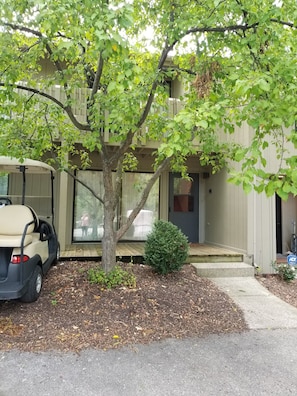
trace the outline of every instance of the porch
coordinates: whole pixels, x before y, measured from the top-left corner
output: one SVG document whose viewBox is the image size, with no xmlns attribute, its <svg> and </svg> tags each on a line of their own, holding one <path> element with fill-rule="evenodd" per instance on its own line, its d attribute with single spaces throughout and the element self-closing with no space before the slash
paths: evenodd
<svg viewBox="0 0 297 396">
<path fill-rule="evenodd" d="M 189 254 L 187 262 L 225 262 L 239 262 L 243 261 L 243 255 L 233 250 L 223 248 L 211 245 L 203 244 L 194 244 L 190 244 Z M 67 246 L 65 250 L 61 251 L 61 260 L 100 260 L 102 256 L 102 245 L 98 243 L 96 244 L 74 244 Z M 135 263 L 142 263 L 143 261 L 144 248 L 145 244 L 144 242 L 122 242 L 117 245 L 116 255 L 118 259 L 126 262 L 131 261 Z"/>
</svg>

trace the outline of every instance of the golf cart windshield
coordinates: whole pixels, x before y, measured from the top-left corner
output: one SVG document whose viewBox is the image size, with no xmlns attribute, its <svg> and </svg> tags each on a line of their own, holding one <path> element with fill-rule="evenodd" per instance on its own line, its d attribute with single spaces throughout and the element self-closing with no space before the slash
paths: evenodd
<svg viewBox="0 0 297 396">
<path fill-rule="evenodd" d="M 0 156 L 0 205 L 13 204 L 24 204 L 32 207 L 40 217 L 53 218 L 53 192 L 54 168 L 44 162 L 28 159 L 21 161 L 17 159 L 4 156 Z"/>
</svg>

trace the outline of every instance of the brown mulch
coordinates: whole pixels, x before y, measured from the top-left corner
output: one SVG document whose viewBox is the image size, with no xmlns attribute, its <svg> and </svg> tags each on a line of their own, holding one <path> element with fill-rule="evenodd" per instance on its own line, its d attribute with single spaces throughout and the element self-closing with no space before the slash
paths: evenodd
<svg viewBox="0 0 297 396">
<path fill-rule="evenodd" d="M 46 350 L 79 351 L 87 348 L 108 349 L 147 343 L 168 338 L 202 337 L 211 334 L 241 332 L 247 329 L 242 312 L 230 298 L 216 287 L 211 281 L 197 276 L 193 267 L 186 264 L 180 272 L 162 276 L 155 274 L 150 267 L 137 264 L 120 264 L 126 269 L 133 271 L 137 280 L 136 288 L 132 289 L 122 287 L 106 290 L 87 281 L 87 270 L 99 264 L 94 262 L 64 262 L 52 268 L 45 279 L 41 296 L 36 303 L 24 304 L 16 301 L 0 302 L 0 350 L 18 349 L 25 351 L 42 351 Z"/>
<path fill-rule="evenodd" d="M 258 281 L 270 291 L 271 293 L 280 298 L 284 301 L 297 308 L 297 279 L 290 282 L 286 282 L 279 277 L 281 276 L 275 275 L 267 275 L 265 276 L 261 276 L 257 277 Z"/>
</svg>

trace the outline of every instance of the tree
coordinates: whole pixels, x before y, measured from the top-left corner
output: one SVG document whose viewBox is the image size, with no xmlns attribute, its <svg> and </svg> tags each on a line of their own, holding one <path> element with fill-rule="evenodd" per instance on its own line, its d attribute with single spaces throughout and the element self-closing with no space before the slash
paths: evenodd
<svg viewBox="0 0 297 396">
<path fill-rule="evenodd" d="M 103 264 L 107 272 L 114 266 L 116 243 L 127 230 L 143 206 L 151 188 L 162 172 L 170 166 L 186 175 L 185 159 L 191 154 L 201 152 L 200 162 L 213 165 L 214 172 L 230 160 L 241 161 L 241 170 L 233 178 L 233 182 L 241 184 L 247 192 L 253 187 L 270 195 L 276 191 L 285 198 L 289 192 L 297 194 L 297 157 L 290 155 L 286 158 L 279 142 L 286 139 L 297 145 L 296 133 L 292 127 L 296 120 L 297 99 L 296 68 L 296 11 L 295 0 L 278 1 L 272 0 L 213 0 L 197 1 L 181 0 L 123 1 L 115 0 L 2 0 L 0 15 L 0 39 L 2 51 L 0 56 L 1 154 L 36 157 L 51 151 L 64 169 L 70 172 L 70 163 L 65 164 L 65 153 L 80 153 L 83 168 L 90 164 L 89 152 L 99 152 L 103 164 L 104 196 L 98 198 L 104 206 Z M 141 200 L 119 230 L 114 230 L 113 225 L 123 172 L 135 165 L 134 148 L 138 133 L 145 123 L 147 130 L 147 139 L 161 143 L 155 153 L 154 174 L 144 189 Z M 171 119 L 166 110 L 166 80 L 179 78 L 187 88 L 182 98 L 184 108 Z M 256 130 L 247 147 L 221 139 L 218 129 L 230 134 L 245 121 Z M 277 147 L 282 179 L 265 171 L 265 157 L 263 153 L 271 141 L 272 136 Z M 73 92 L 77 87 L 87 89 L 87 122 L 80 121 L 73 112 L 77 102 Z M 62 87 L 66 99 L 60 100 L 51 95 L 50 87 L 57 84 Z M 44 59 L 53 66 L 47 74 L 40 69 Z M 103 138 L 107 124 L 111 133 L 108 144 Z M 284 127 L 293 129 L 285 137 Z M 79 150 L 73 142 L 81 142 Z M 112 174 L 115 170 L 117 175 L 113 181 Z M 193 139 L 199 144 L 194 148 Z"/>
</svg>

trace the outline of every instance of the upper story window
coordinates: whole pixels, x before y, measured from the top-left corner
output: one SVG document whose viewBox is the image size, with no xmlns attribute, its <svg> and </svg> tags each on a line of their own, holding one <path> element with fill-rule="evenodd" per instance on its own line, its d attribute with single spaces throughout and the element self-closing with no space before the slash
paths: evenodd
<svg viewBox="0 0 297 396">
<path fill-rule="evenodd" d="M 168 95 L 168 97 L 174 99 L 178 99 L 183 95 L 184 91 L 184 89 L 180 80 L 176 79 L 174 80 L 168 80 L 164 83 L 167 85 Z"/>
</svg>

